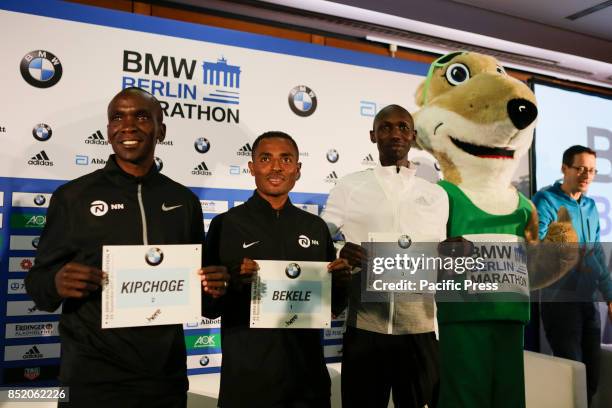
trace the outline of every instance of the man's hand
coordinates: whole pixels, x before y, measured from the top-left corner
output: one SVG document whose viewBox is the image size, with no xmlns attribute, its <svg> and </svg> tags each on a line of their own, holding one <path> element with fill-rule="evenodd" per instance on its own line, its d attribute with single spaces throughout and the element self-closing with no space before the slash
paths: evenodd
<svg viewBox="0 0 612 408">
<path fill-rule="evenodd" d="M 199 269 L 197 272 L 201 281 L 204 292 L 216 299 L 224 295 L 229 284 L 230 276 L 225 266 L 209 266 Z"/>
<path fill-rule="evenodd" d="M 248 258 L 244 258 L 240 266 L 239 274 L 238 279 L 241 285 L 245 285 L 251 283 L 255 274 L 259 269 L 258 264 L 254 261 Z"/>
<path fill-rule="evenodd" d="M 472 255 L 474 251 L 474 244 L 470 241 L 461 236 L 457 237 L 450 237 L 443 241 L 438 244 L 438 251 L 440 255 L 450 257 L 468 257 Z"/>
<path fill-rule="evenodd" d="M 347 260 L 343 258 L 338 258 L 327 265 L 328 272 L 332 274 L 332 283 L 336 286 L 346 287 L 350 281 L 351 277 L 351 266 Z"/>
<path fill-rule="evenodd" d="M 62 298 L 85 298 L 100 288 L 106 276 L 100 269 L 90 266 L 74 262 L 69 262 L 62 267 L 55 275 L 55 284 L 57 292 Z"/>
<path fill-rule="evenodd" d="M 367 254 L 365 249 L 359 245 L 350 242 L 346 242 L 339 254 L 339 259 L 343 259 L 347 261 L 349 265 L 353 268 L 361 267 L 363 262 L 364 264 L 367 260 Z"/>
</svg>

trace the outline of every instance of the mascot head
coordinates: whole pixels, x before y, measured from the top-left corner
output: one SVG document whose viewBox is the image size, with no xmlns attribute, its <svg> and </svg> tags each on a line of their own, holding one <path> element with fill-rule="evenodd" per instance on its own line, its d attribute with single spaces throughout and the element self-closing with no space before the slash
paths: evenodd
<svg viewBox="0 0 612 408">
<path fill-rule="evenodd" d="M 503 67 L 493 57 L 470 52 L 454 52 L 438 59 L 432 63 L 427 77 L 417 90 L 416 102 L 420 109 L 414 116 L 418 145 L 433 154 L 439 162 L 445 179 L 457 185 L 478 187 L 483 185 L 507 187 L 519 162 L 519 158 L 527 152 L 532 142 L 537 112 L 535 95 L 524 83 L 507 75 Z"/>
</svg>

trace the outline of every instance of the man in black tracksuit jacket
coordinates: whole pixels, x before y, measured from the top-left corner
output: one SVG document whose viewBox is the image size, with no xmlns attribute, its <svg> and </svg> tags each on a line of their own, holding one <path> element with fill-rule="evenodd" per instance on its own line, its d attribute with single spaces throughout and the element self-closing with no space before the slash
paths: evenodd
<svg viewBox="0 0 612 408">
<path fill-rule="evenodd" d="M 248 163 L 256 179 L 257 189 L 248 201 L 212 219 L 205 242 L 205 264 L 217 264 L 226 266 L 233 278 L 225 296 L 213 303 L 204 303 L 204 314 L 210 317 L 222 316 L 222 363 L 219 408 L 324 408 L 329 406 L 330 394 L 330 379 L 325 365 L 319 329 L 249 329 L 249 317 L 251 290 L 250 282 L 244 278 L 249 265 L 256 265 L 253 260 L 332 261 L 337 257 L 325 221 L 292 205 L 287 195 L 299 174 L 297 146 L 288 135 L 278 132 L 267 132 L 253 143 L 253 163 Z M 343 286 L 340 281 L 349 266 L 334 261 L 329 269 L 333 273 L 332 310 L 341 311 L 345 296 Z M 293 163 L 281 161 L 288 150 L 292 156 Z M 266 171 L 258 167 L 270 165 Z M 267 153 L 262 162 L 257 162 Z"/>
<path fill-rule="evenodd" d="M 109 105 L 109 139 L 116 154 L 110 156 L 104 168 L 67 183 L 56 190 L 52 197 L 47 215 L 47 223 L 41 236 L 34 265 L 26 277 L 26 289 L 38 308 L 47 311 L 54 311 L 63 303 L 60 325 L 62 352 L 60 378 L 63 385 L 70 386 L 70 406 L 103 407 L 113 406 L 130 407 L 149 402 L 147 406 L 168 407 L 185 407 L 188 384 L 186 373 L 186 352 L 182 326 L 178 325 L 109 329 L 101 330 L 102 245 L 200 244 L 204 235 L 200 201 L 190 190 L 159 173 L 153 163 L 153 152 L 157 140 L 164 140 L 158 101 L 140 90 L 128 89 L 118 94 Z"/>
</svg>

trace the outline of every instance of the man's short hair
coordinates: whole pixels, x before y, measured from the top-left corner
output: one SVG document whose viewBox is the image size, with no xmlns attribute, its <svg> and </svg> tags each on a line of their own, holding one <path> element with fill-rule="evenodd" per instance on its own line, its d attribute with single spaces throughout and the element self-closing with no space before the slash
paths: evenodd
<svg viewBox="0 0 612 408">
<path fill-rule="evenodd" d="M 144 89 L 134 86 L 130 86 L 132 87 L 127 87 L 118 92 L 111 100 L 109 103 L 109 107 L 113 100 L 118 96 L 125 93 L 133 92 L 140 93 L 150 98 L 154 101 L 160 122 L 163 122 L 163 112 L 161 104 L 159 100 L 151 93 Z"/>
<path fill-rule="evenodd" d="M 406 114 L 406 115 L 412 119 L 412 116 L 408 110 L 401 106 L 396 104 L 392 104 L 387 106 L 386 106 L 379 111 L 375 116 L 373 123 L 373 130 L 376 130 L 376 123 L 378 123 L 381 119 L 389 114 L 389 113 L 394 112 L 398 112 Z"/>
<path fill-rule="evenodd" d="M 579 154 L 586 153 L 590 154 L 596 157 L 597 156 L 595 151 L 588 147 L 580 145 L 574 145 L 567 149 L 563 154 L 562 163 L 569 167 L 573 166 L 574 157 Z"/>
<path fill-rule="evenodd" d="M 279 131 L 268 131 L 258 136 L 253 143 L 252 148 L 252 153 L 251 155 L 254 160 L 257 148 L 261 141 L 265 139 L 278 138 L 288 140 L 292 144 L 296 151 L 296 158 L 299 158 L 299 149 L 296 142 L 291 136 L 286 133 Z"/>
</svg>

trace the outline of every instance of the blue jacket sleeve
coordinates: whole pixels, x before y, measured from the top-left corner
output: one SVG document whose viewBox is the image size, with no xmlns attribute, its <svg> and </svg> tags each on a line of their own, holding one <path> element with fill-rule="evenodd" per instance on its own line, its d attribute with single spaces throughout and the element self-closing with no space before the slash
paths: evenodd
<svg viewBox="0 0 612 408">
<path fill-rule="evenodd" d="M 557 209 L 546 197 L 545 193 L 539 192 L 534 195 L 532 200 L 537 210 L 539 221 L 539 240 L 543 239 L 547 234 L 550 223 L 555 221 L 557 216 Z"/>
<path fill-rule="evenodd" d="M 593 263 L 592 267 L 597 269 L 598 282 L 598 286 L 603 298 L 607 302 L 612 302 L 612 278 L 611 273 L 606 266 L 606 260 L 604 251 L 600 241 L 600 226 L 598 222 L 596 230 L 595 244 L 593 256 Z"/>
</svg>

